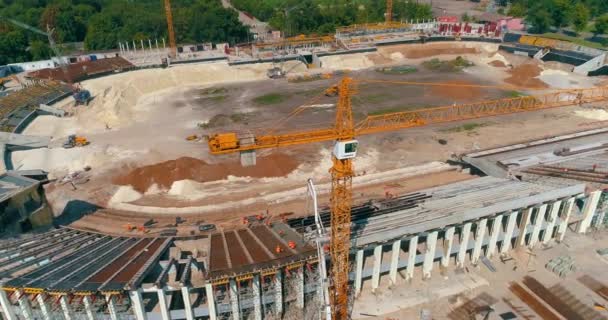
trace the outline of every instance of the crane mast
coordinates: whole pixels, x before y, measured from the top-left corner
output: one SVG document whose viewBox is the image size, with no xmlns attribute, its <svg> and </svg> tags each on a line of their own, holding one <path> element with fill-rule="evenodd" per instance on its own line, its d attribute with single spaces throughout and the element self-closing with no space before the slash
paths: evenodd
<svg viewBox="0 0 608 320">
<path fill-rule="evenodd" d="M 385 22 L 388 23 L 392 22 L 393 10 L 393 0 L 386 0 L 386 7 L 385 18 Z"/>
<path fill-rule="evenodd" d="M 352 159 L 356 154 L 357 143 L 354 139 L 354 125 L 351 104 L 351 96 L 354 92 L 352 78 L 345 77 L 339 84 L 339 97 L 336 114 L 334 129 L 338 137 L 332 157 L 333 165 L 330 171 L 332 179 L 332 186 L 330 198 L 331 216 L 331 234 L 330 247 L 332 278 L 333 282 L 331 292 L 333 320 L 348 319 L 348 281 L 351 225 L 352 187 L 352 179 L 354 172 Z"/>
<path fill-rule="evenodd" d="M 169 45 L 170 47 L 169 57 L 174 58 L 176 57 L 177 53 L 177 49 L 174 29 L 172 13 L 170 0 L 164 0 L 165 10 L 168 28 Z"/>
</svg>

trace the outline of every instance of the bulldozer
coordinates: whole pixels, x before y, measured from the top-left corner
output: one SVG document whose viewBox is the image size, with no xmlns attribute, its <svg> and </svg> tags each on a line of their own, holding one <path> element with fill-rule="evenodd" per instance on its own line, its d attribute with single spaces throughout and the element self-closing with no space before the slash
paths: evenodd
<svg viewBox="0 0 608 320">
<path fill-rule="evenodd" d="M 67 140 L 63 145 L 63 147 L 67 149 L 70 148 L 86 146 L 86 145 L 90 144 L 90 143 L 86 137 L 78 136 L 74 135 L 70 135 Z"/>
</svg>

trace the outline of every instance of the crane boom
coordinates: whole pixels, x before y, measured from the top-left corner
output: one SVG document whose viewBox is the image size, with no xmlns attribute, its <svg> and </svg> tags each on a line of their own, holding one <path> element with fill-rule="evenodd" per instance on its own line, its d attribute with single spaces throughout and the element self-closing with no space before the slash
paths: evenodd
<svg viewBox="0 0 608 320">
<path fill-rule="evenodd" d="M 171 58 L 175 58 L 177 54 L 177 48 L 174 29 L 172 13 L 171 4 L 170 0 L 164 0 L 164 2 L 166 17 L 168 28 L 168 35 L 169 39 L 170 51 L 169 55 Z"/>
<path fill-rule="evenodd" d="M 532 96 L 525 96 L 450 106 L 432 108 L 370 116 L 359 122 L 354 127 L 354 136 L 383 132 L 422 126 L 430 124 L 473 119 L 483 117 L 509 114 L 513 113 L 545 109 L 592 102 L 604 101 L 608 100 L 608 86 L 583 89 L 573 89 L 563 90 Z M 256 136 L 253 144 L 241 145 L 236 133 L 224 133 L 210 136 L 208 144 L 212 154 L 224 154 L 236 152 L 320 142 L 337 140 L 343 138 L 335 128 L 325 128 L 290 133 Z"/>
</svg>

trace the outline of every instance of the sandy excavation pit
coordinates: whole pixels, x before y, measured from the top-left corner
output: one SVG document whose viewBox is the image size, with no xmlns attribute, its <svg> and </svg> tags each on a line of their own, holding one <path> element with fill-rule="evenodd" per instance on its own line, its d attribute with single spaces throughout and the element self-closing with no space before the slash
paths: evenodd
<svg viewBox="0 0 608 320">
<path fill-rule="evenodd" d="M 48 135 L 53 137 L 52 149 L 14 152 L 13 159 L 16 168 L 25 169 L 43 168 L 57 178 L 88 165 L 92 167 L 90 181 L 73 190 L 58 184 L 49 188 L 49 196 L 56 212 L 61 213 L 69 199 L 79 199 L 105 207 L 119 187 L 132 186 L 133 197 L 126 197 L 138 205 L 186 206 L 190 203 L 199 206 L 212 205 L 219 201 L 239 203 L 232 214 L 238 216 L 245 200 L 304 187 L 307 178 L 312 177 L 322 182 L 328 180 L 330 142 L 258 152 L 258 168 L 240 168 L 237 155 L 211 156 L 204 141 L 186 141 L 186 137 L 193 134 L 201 136 L 225 131 L 250 132 L 266 131 L 300 105 L 312 103 L 323 107 L 310 108 L 281 128 L 280 132 L 329 127 L 333 121 L 335 98 L 325 97 L 321 92 L 340 78 L 294 83 L 283 80 L 268 80 L 265 75 L 270 63 L 231 67 L 224 63 L 208 63 L 137 71 L 86 81 L 82 85 L 92 91 L 95 98 L 89 107 L 76 109 L 74 117 L 61 119 L 48 116 L 38 118 L 26 129 L 25 134 Z M 354 78 L 493 85 L 517 85 L 522 92 L 533 93 L 526 88 L 552 88 L 540 79 L 543 68 L 519 57 L 499 52 L 494 44 L 435 43 L 431 45 L 404 45 L 383 47 L 376 53 L 323 57 L 323 68 L 359 70 L 350 73 Z M 576 115 L 572 110 L 558 109 L 545 112 L 476 120 L 464 129 L 455 123 L 360 137 L 361 147 L 355 166 L 358 175 L 369 175 L 437 160 L 444 161 L 453 153 L 500 144 L 563 131 L 567 127 L 591 120 Z M 401 86 L 367 83 L 359 85 L 359 92 L 353 99 L 353 112 L 357 120 L 369 115 L 509 97 L 510 90 L 479 88 Z M 451 60 L 459 56 L 473 62 L 473 66 L 458 72 L 434 72 L 426 69 L 420 64 L 429 59 Z M 68 134 L 85 135 L 93 143 L 85 148 L 66 150 L 59 147 Z M 414 65 L 418 72 L 402 75 L 384 74 L 374 69 L 381 65 Z M 591 86 L 595 80 L 569 75 L 581 86 Z M 300 63 L 293 72 L 305 72 L 305 67 Z M 201 195 L 185 195 L 187 190 L 194 190 Z M 546 126 L 548 116 L 554 125 Z M 448 144 L 439 144 L 437 140 L 445 140 Z M 501 67 L 514 64 L 514 69 Z"/>
</svg>

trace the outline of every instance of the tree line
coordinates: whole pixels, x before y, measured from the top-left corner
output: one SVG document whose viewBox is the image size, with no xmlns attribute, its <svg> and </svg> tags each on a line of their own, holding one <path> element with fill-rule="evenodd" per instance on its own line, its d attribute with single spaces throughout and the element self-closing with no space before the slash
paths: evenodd
<svg viewBox="0 0 608 320">
<path fill-rule="evenodd" d="M 355 24 L 380 22 L 385 20 L 386 2 L 382 0 L 232 0 L 232 4 L 238 9 L 246 12 L 264 21 L 268 21 L 272 28 L 284 31 L 289 36 L 304 34 L 331 34 L 335 32 L 336 27 L 345 26 Z M 429 19 L 433 17 L 431 6 L 426 4 L 419 4 L 415 1 L 395 0 L 393 6 L 393 21 L 416 19 Z"/>
<path fill-rule="evenodd" d="M 118 41 L 135 41 L 151 39 L 167 39 L 167 24 L 162 0 L 0 0 L 0 17 L 4 17 L 11 18 L 46 31 L 47 26 L 55 30 L 56 43 L 84 42 L 85 50 L 100 50 L 117 48 Z M 172 0 L 172 9 L 177 43 L 223 42 L 237 43 L 248 40 L 248 28 L 239 23 L 237 11 L 223 8 L 219 0 Z M 45 37 L 15 26 L 7 21 L 0 18 L 0 65 L 17 62 L 49 59 L 52 54 Z"/>
<path fill-rule="evenodd" d="M 511 0 L 509 4 L 507 0 L 500 0 L 501 4 L 510 5 L 507 14 L 518 17 L 525 17 L 525 21 L 532 27 L 528 31 L 539 33 L 547 32 L 556 29 L 559 31 L 566 28 L 572 28 L 575 32 L 580 33 L 584 31 L 588 31 L 597 35 L 606 33 L 608 30 L 608 1 L 604 0 Z"/>
</svg>

